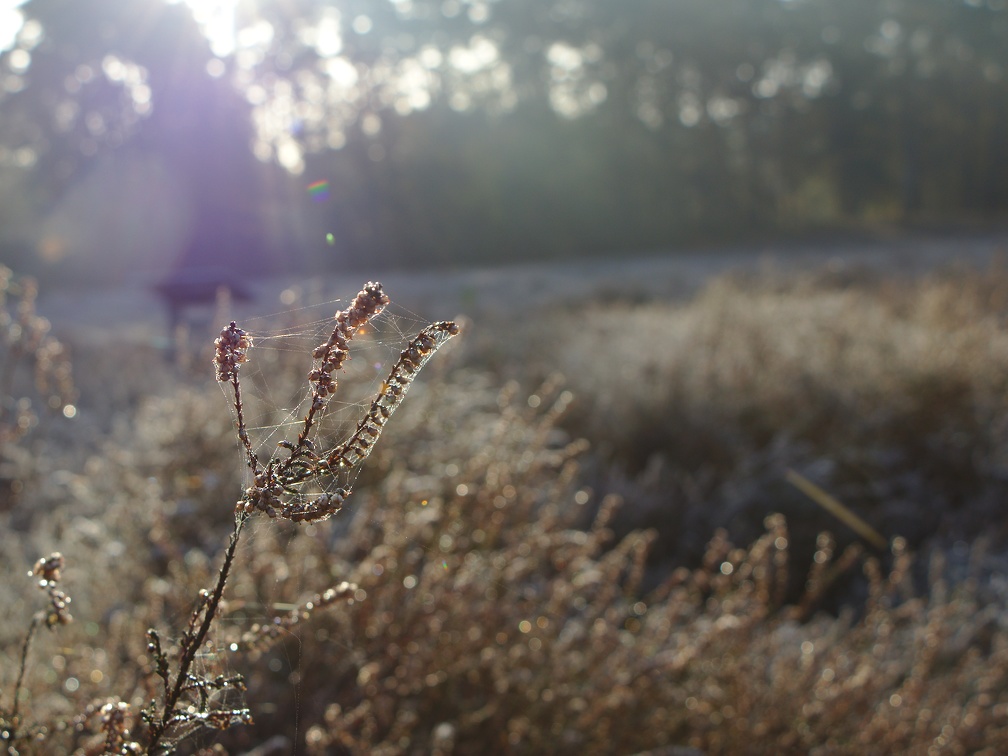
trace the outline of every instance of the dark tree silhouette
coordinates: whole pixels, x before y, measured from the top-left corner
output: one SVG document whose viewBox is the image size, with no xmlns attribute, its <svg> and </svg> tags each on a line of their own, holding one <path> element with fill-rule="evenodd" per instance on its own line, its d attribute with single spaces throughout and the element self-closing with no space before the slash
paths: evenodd
<svg viewBox="0 0 1008 756">
<path fill-rule="evenodd" d="M 3 144 L 32 150 L 36 190 L 42 198 L 60 196 L 102 153 L 159 155 L 175 177 L 189 210 L 179 260 L 234 272 L 267 269 L 281 248 L 295 263 L 358 260 L 417 263 L 555 256 L 623 248 L 658 247 L 698 237 L 723 238 L 883 221 L 1004 220 L 1008 201 L 1008 106 L 1008 9 L 1000 2 L 868 0 L 645 0 L 629 5 L 602 0 L 500 0 L 493 2 L 346 0 L 335 5 L 308 0 L 240 5 L 235 27 L 244 33 L 234 54 L 216 59 L 186 6 L 153 0 L 31 0 L 23 12 L 37 23 L 0 59 L 8 89 L 0 98 Z M 330 181 L 329 200 L 312 205 L 302 189 L 317 178 Z M 269 163 L 282 165 L 301 185 L 268 172 Z"/>
</svg>

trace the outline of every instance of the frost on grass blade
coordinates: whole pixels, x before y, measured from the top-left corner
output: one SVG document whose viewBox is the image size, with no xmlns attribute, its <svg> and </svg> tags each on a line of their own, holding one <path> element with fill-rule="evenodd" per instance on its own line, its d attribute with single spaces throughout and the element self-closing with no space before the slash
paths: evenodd
<svg viewBox="0 0 1008 756">
<path fill-rule="evenodd" d="M 327 461 L 330 468 L 348 470 L 362 463 L 369 455 L 385 424 L 404 399 L 409 387 L 421 369 L 439 348 L 460 331 L 459 326 L 453 321 L 442 321 L 433 324 L 421 331 L 404 349 L 369 410 L 352 435 L 329 454 Z"/>
</svg>

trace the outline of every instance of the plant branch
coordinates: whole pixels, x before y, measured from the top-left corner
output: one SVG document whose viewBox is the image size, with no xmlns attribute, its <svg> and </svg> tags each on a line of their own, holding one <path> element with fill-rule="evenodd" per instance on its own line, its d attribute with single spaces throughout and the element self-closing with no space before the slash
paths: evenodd
<svg viewBox="0 0 1008 756">
<path fill-rule="evenodd" d="M 148 750 L 152 752 L 157 748 L 167 728 L 174 720 L 174 714 L 180 698 L 187 688 L 189 670 L 213 623 L 231 570 L 243 526 L 249 516 L 240 510 L 235 517 L 235 525 L 213 591 L 201 598 L 201 604 L 194 610 L 194 619 L 201 616 L 198 629 L 193 633 L 187 631 L 181 643 L 181 653 L 175 681 L 165 699 L 160 720 L 152 724 Z"/>
<path fill-rule="evenodd" d="M 10 717 L 10 725 L 3 738 L 10 743 L 15 741 L 17 737 L 17 729 L 19 725 L 19 700 L 27 667 L 27 658 L 34 635 L 43 619 L 44 613 L 36 612 L 33 616 L 22 645 L 18 674 L 13 693 L 13 699 Z"/>
</svg>

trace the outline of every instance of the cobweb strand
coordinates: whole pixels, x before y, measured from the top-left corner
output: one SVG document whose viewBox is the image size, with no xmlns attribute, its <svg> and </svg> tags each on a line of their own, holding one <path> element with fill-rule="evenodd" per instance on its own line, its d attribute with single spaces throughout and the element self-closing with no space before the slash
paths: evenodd
<svg viewBox="0 0 1008 756">
<path fill-rule="evenodd" d="M 336 376 L 349 356 L 350 341 L 362 326 L 382 311 L 389 302 L 380 283 L 368 282 L 349 307 L 337 313 L 335 326 L 325 342 L 315 347 L 312 353 L 314 364 L 309 376 L 309 403 L 295 440 L 283 440 L 277 446 L 288 451 L 286 458 L 274 457 L 263 467 L 251 449 L 242 419 L 240 392 L 237 378 L 238 368 L 245 360 L 245 350 L 251 345 L 236 337 L 234 322 L 222 333 L 216 358 L 218 379 L 231 382 L 235 393 L 235 408 L 239 426 L 238 435 L 246 449 L 254 478 L 236 507 L 247 516 L 257 511 L 294 522 L 309 522 L 326 519 L 339 511 L 351 489 L 325 483 L 360 466 L 368 457 L 389 418 L 400 405 L 415 377 L 438 349 L 459 332 L 458 324 L 450 321 L 442 321 L 429 325 L 410 340 L 372 401 L 367 412 L 347 438 L 330 449 L 322 449 L 317 427 L 336 389 Z M 321 492 L 311 493 L 303 490 L 311 483 Z"/>
</svg>

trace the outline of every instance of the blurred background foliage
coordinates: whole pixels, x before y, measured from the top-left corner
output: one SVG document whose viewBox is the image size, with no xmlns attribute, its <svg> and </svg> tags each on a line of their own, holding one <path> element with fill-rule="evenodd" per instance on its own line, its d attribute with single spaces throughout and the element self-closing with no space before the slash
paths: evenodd
<svg viewBox="0 0 1008 756">
<path fill-rule="evenodd" d="M 183 266 L 211 266 L 252 274 L 274 271 L 319 272 L 360 265 L 420 266 L 556 258 L 894 227 L 973 227 L 1004 222 L 1008 205 L 1008 4 L 1003 0 L 645 0 L 625 4 L 604 0 L 64 0 L 0 1 L 0 249 L 7 264 L 43 276 L 115 280 L 166 275 Z"/>
</svg>

